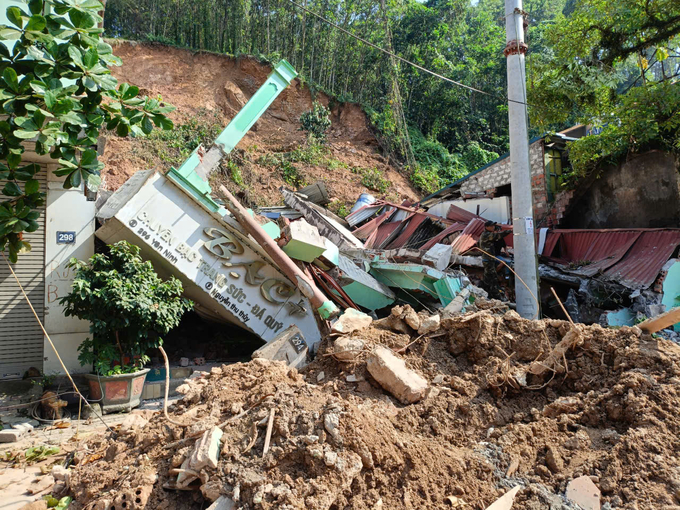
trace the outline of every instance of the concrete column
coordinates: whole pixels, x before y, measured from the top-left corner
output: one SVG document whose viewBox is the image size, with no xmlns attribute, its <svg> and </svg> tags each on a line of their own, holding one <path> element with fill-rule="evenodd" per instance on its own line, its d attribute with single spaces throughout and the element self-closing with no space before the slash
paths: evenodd
<svg viewBox="0 0 680 510">
<path fill-rule="evenodd" d="M 539 313 L 538 298 L 538 281 L 537 260 L 535 248 L 530 160 L 529 155 L 527 110 L 526 103 L 525 55 L 527 47 L 524 41 L 524 19 L 522 13 L 522 0 L 505 0 L 506 24 L 506 49 L 509 108 L 509 129 L 512 200 L 514 255 L 515 270 L 520 278 L 516 278 L 516 301 L 518 314 L 526 318 L 537 318 Z"/>
</svg>

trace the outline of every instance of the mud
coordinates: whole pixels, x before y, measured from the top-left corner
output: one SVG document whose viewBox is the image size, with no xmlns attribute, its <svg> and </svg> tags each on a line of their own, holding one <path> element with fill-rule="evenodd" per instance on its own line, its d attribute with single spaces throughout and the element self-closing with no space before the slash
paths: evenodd
<svg viewBox="0 0 680 510">
<path fill-rule="evenodd" d="M 235 151 L 238 163 L 247 157 L 249 163 L 242 169 L 245 187 L 239 187 L 227 177 L 223 181 L 250 205 L 280 205 L 281 197 L 278 187 L 285 185 L 281 173 L 273 168 L 255 163 L 263 156 L 295 150 L 305 143 L 305 133 L 300 130 L 299 115 L 311 109 L 314 98 L 331 108 L 331 126 L 328 136 L 328 154 L 324 157 L 333 159 L 345 165 L 330 170 L 324 166 L 296 163 L 299 173 L 309 184 L 324 180 L 332 198 L 351 206 L 361 193 L 370 191 L 361 184 L 361 175 L 351 169 L 355 167 L 380 169 L 391 185 L 385 196 L 395 201 L 416 200 L 419 196 L 407 179 L 380 154 L 378 143 L 369 128 L 366 116 L 358 104 L 333 102 L 321 91 L 314 95 L 305 84 L 296 79 L 279 96 L 238 145 Z M 169 115 L 176 124 L 198 116 L 214 117 L 224 128 L 265 80 L 272 68 L 249 57 L 234 58 L 211 53 L 195 52 L 154 44 L 112 41 L 115 55 L 123 58 L 123 66 L 112 68 L 112 74 L 119 80 L 138 86 L 141 92 L 151 97 L 160 96 L 178 109 Z M 103 175 L 105 189 L 115 190 L 137 171 L 152 168 L 165 172 L 170 168 L 165 162 L 144 150 L 144 139 L 119 138 L 110 132 L 102 160 L 106 165 Z"/>
<path fill-rule="evenodd" d="M 379 388 L 366 371 L 363 353 L 350 363 L 338 362 L 332 355 L 333 340 L 325 340 L 314 362 L 300 373 L 277 362 L 263 360 L 231 365 L 187 384 L 183 401 L 171 409 L 172 418 L 192 424 L 186 429 L 168 423 L 161 415 L 155 415 L 146 426 L 115 439 L 102 437 L 87 443 L 89 453 L 102 452 L 102 458 L 78 464 L 73 476 L 74 508 L 121 508 L 121 494 L 145 495 L 147 508 L 204 508 L 221 494 L 237 499 L 237 509 L 421 509 L 450 508 L 453 500 L 460 508 L 483 509 L 516 484 L 522 486 L 513 509 L 576 508 L 563 497 L 569 480 L 588 474 L 602 492 L 603 508 L 646 509 L 678 508 L 680 501 L 678 400 L 680 348 L 670 342 L 641 334 L 639 328 L 604 329 L 598 326 L 578 326 L 578 340 L 562 357 L 562 362 L 538 376 L 526 372 L 532 363 L 544 361 L 572 327 L 566 321 L 527 321 L 510 312 L 498 315 L 483 311 L 443 320 L 441 329 L 424 338 L 372 328 L 353 335 L 364 340 L 367 352 L 378 342 L 402 351 L 407 364 L 431 382 L 429 397 L 416 404 L 403 406 Z M 189 492 L 162 489 L 173 478 L 167 471 L 180 465 L 193 446 L 194 439 L 173 447 L 171 443 L 227 420 L 217 469 L 204 468 Z M 276 410 L 270 450 L 263 456 L 267 420 L 272 409 Z"/>
</svg>

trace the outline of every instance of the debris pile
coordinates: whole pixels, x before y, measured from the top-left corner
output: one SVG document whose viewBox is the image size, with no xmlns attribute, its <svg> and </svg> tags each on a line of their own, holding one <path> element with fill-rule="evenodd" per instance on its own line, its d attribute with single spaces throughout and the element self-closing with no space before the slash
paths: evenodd
<svg viewBox="0 0 680 510">
<path fill-rule="evenodd" d="M 184 398 L 171 408 L 172 419 L 188 425 L 175 426 L 158 413 L 148 421 L 139 415 L 116 436 L 93 438 L 70 478 L 75 508 L 102 509 L 168 508 L 319 509 L 485 508 L 513 488 L 520 487 L 504 499 L 524 509 L 577 508 L 575 502 L 592 501 L 592 508 L 671 508 L 680 503 L 678 466 L 680 421 L 673 403 L 679 400 L 680 348 L 673 343 L 644 334 L 637 328 L 606 329 L 554 320 L 527 321 L 511 311 L 477 309 L 462 315 L 441 318 L 438 329 L 419 334 L 418 329 L 429 319 L 401 307 L 392 314 L 410 330 L 354 319 L 322 341 L 314 361 L 299 371 L 281 362 L 262 358 L 218 368 L 186 381 L 180 388 Z"/>
</svg>

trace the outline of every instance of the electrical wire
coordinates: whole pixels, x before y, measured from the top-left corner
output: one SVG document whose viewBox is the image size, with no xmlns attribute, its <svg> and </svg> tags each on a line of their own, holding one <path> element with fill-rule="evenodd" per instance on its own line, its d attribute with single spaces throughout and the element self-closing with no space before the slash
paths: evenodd
<svg viewBox="0 0 680 510">
<path fill-rule="evenodd" d="M 446 77 L 417 64 L 366 40 L 361 37 L 356 35 L 324 17 L 316 13 L 297 3 L 293 0 L 287 0 L 300 9 L 313 16 L 334 27 L 349 36 L 367 45 L 403 62 L 424 72 L 447 82 L 474 92 L 505 101 L 521 104 L 529 107 L 528 103 L 499 96 L 464 84 Z"/>
</svg>

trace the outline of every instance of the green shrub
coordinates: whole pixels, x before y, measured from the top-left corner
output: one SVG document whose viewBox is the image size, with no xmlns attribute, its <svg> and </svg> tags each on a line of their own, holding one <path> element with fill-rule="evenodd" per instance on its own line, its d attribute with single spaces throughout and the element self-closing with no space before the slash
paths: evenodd
<svg viewBox="0 0 680 510">
<path fill-rule="evenodd" d="M 306 184 L 305 179 L 299 174 L 297 169 L 290 161 L 285 161 L 280 164 L 279 168 L 281 169 L 283 180 L 288 184 L 293 187 L 298 188 Z"/>
<path fill-rule="evenodd" d="M 232 161 L 228 161 L 226 164 L 226 170 L 228 171 L 229 175 L 234 183 L 240 186 L 243 186 L 244 182 L 241 170 L 236 163 Z"/>
<path fill-rule="evenodd" d="M 330 111 L 319 102 L 315 100 L 312 110 L 303 113 L 300 118 L 301 126 L 301 130 L 305 130 L 317 140 L 321 142 L 326 142 L 326 133 L 331 126 Z"/>
<path fill-rule="evenodd" d="M 154 270 L 151 262 L 141 260 L 139 248 L 124 240 L 109 246 L 109 254 L 95 254 L 86 262 L 72 258 L 67 266 L 75 270 L 75 276 L 69 294 L 60 300 L 66 316 L 74 316 L 89 322 L 92 337 L 83 341 L 79 347 L 79 360 L 82 366 L 94 364 L 95 373 L 103 375 L 140 370 L 149 359 L 147 355 L 148 350 L 162 345 L 162 336 L 178 325 L 183 313 L 193 306 L 191 302 L 181 297 L 183 289 L 180 281 L 173 277 L 165 281 L 161 280 Z M 120 365 L 114 367 L 115 360 L 120 361 Z M 127 359 L 131 360 L 131 366 L 126 363 Z"/>
<path fill-rule="evenodd" d="M 361 174 L 362 174 L 361 183 L 363 185 L 369 189 L 381 193 L 385 193 L 391 185 L 390 181 L 384 177 L 383 172 L 374 167 L 369 169 L 362 169 Z"/>
<path fill-rule="evenodd" d="M 441 188 L 440 178 L 434 167 L 428 168 L 422 167 L 418 165 L 412 171 L 410 178 L 413 185 L 418 189 L 425 193 L 429 194 L 433 193 Z"/>
<path fill-rule="evenodd" d="M 197 146 L 211 147 L 214 140 L 222 130 L 221 120 L 216 112 L 210 113 L 206 110 L 201 109 L 196 115 L 191 117 L 184 123 L 177 126 L 171 131 L 154 131 L 142 142 L 143 146 L 154 156 L 171 165 L 181 165 Z"/>
<path fill-rule="evenodd" d="M 274 154 L 268 153 L 259 157 L 256 161 L 257 164 L 263 166 L 268 167 L 272 167 L 280 165 L 282 163 L 283 159 L 280 154 Z"/>
<path fill-rule="evenodd" d="M 287 158 L 292 162 L 301 162 L 313 165 L 317 165 L 321 163 L 324 155 L 326 151 L 324 147 L 313 138 L 309 143 L 294 150 L 287 154 Z"/>
</svg>

